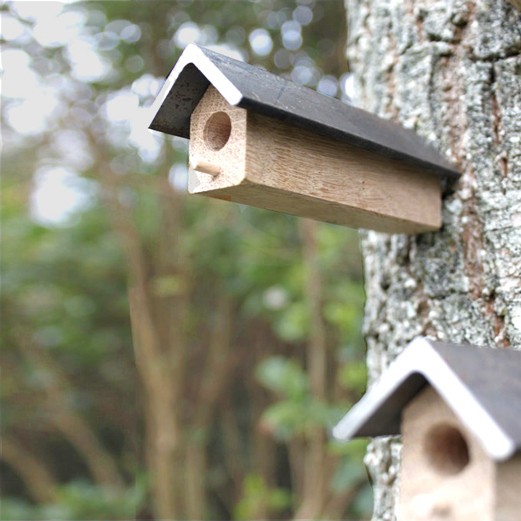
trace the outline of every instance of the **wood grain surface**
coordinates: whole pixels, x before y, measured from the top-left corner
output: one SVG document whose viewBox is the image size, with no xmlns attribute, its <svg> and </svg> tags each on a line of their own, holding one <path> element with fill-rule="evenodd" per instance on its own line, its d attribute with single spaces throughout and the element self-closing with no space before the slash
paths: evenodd
<svg viewBox="0 0 521 521">
<path fill-rule="evenodd" d="M 191 125 L 189 188 L 191 192 L 267 209 L 356 228 L 364 228 L 392 233 L 420 233 L 438 229 L 441 225 L 441 193 L 439 177 L 398 160 L 390 159 L 358 147 L 323 137 L 272 118 L 229 105 L 211 85 L 192 114 Z M 223 112 L 230 120 L 229 138 L 221 148 L 222 140 L 217 145 L 208 137 L 217 134 L 221 129 L 212 129 L 212 115 Z M 224 118 L 219 117 L 214 119 L 222 122 Z"/>
</svg>

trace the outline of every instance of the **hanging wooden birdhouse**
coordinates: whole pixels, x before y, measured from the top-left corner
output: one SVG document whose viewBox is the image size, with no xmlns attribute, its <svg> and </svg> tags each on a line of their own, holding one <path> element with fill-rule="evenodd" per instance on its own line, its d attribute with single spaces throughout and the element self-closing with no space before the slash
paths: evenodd
<svg viewBox="0 0 521 521">
<path fill-rule="evenodd" d="M 342 102 L 289 82 L 260 68 L 248 65 L 191 44 L 181 56 L 152 107 L 153 117 L 149 128 L 189 139 L 189 192 L 332 223 L 394 233 L 417 233 L 436 230 L 441 226 L 441 190 L 460 176 L 453 167 L 413 132 Z"/>
</svg>

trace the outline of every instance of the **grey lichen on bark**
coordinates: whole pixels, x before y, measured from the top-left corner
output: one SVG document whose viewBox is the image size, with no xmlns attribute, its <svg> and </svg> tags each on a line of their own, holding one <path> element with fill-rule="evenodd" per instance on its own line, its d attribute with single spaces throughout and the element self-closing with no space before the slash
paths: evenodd
<svg viewBox="0 0 521 521">
<path fill-rule="evenodd" d="M 443 226 L 440 232 L 415 236 L 387 235 L 370 232 L 362 232 L 367 297 L 365 325 L 370 381 L 374 381 L 414 336 L 423 335 L 438 339 L 521 350 L 521 13 L 508 3 L 500 0 L 463 1 L 459 0 L 346 0 L 348 23 L 347 55 L 356 86 L 355 104 L 411 128 L 431 142 L 457 165 L 463 175 L 453 192 L 444 198 Z M 374 520 L 394 520 L 399 478 L 400 440 L 395 438 L 372 442 L 366 460 L 375 485 Z"/>
</svg>

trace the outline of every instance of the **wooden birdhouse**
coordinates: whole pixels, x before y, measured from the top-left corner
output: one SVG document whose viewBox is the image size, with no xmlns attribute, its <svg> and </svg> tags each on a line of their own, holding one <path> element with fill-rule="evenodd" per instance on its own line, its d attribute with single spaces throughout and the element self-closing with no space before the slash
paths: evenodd
<svg viewBox="0 0 521 521">
<path fill-rule="evenodd" d="M 521 351 L 480 348 L 473 346 L 441 343 L 419 338 L 412 342 L 367 393 L 348 413 L 334 429 L 333 434 L 337 439 L 346 440 L 360 436 L 402 435 L 403 446 L 398 519 L 406 521 L 515 521 L 521 518 Z"/>
<path fill-rule="evenodd" d="M 351 227 L 399 233 L 417 233 L 435 230 L 441 226 L 441 192 L 459 176 L 452 165 L 413 132 L 335 99 L 289 82 L 266 71 L 191 44 L 183 53 L 168 78 L 152 107 L 151 129 L 190 139 L 189 152 L 189 192 Z"/>
</svg>

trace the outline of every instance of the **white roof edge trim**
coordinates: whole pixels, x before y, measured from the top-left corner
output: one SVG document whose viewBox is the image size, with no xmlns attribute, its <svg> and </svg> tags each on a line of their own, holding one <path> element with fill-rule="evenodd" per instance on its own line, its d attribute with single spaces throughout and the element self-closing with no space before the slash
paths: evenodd
<svg viewBox="0 0 521 521">
<path fill-rule="evenodd" d="M 366 408 L 365 403 L 372 400 L 370 399 L 369 394 L 363 396 L 361 400 L 355 404 L 353 406 L 348 412 L 332 429 L 332 436 L 339 441 L 345 441 L 350 440 L 360 424 L 362 424 L 368 419 L 368 415 L 363 412 Z"/>
<path fill-rule="evenodd" d="M 189 44 L 183 52 L 165 81 L 154 101 L 149 108 L 149 114 L 147 118 L 148 126 L 150 126 L 177 79 L 187 65 L 193 64 L 214 86 L 230 105 L 234 106 L 239 104 L 243 97 L 241 93 L 235 86 L 212 62 L 204 53 L 204 51 L 195 44 Z"/>
<path fill-rule="evenodd" d="M 402 383 L 409 375 L 408 367 L 412 364 L 407 361 L 415 355 L 411 352 L 411 348 L 416 351 L 418 349 L 432 349 L 429 343 L 422 337 L 418 337 L 410 343 L 403 353 L 399 355 L 398 359 L 393 361 L 369 390 L 349 411 L 332 430 L 333 437 L 338 440 L 346 440 L 352 437 L 354 433 L 371 415 L 369 411 L 378 409 L 389 395 L 402 384 Z"/>
<path fill-rule="evenodd" d="M 360 401 L 356 404 L 350 410 L 333 429 L 332 434 L 336 440 L 346 440 L 352 437 L 354 432 L 372 415 L 367 411 L 373 411 L 380 407 L 386 397 L 402 384 L 405 379 L 414 373 L 422 374 L 428 382 L 440 395 L 466 426 L 481 443 L 486 452 L 493 458 L 500 461 L 505 460 L 512 456 L 515 451 L 515 443 L 497 424 L 441 357 L 424 337 L 418 337 L 412 341 L 396 361 L 392 363 L 382 376 Z M 439 372 L 443 373 L 443 387 L 439 382 Z M 422 350 L 421 357 L 418 356 L 418 350 Z"/>
<path fill-rule="evenodd" d="M 425 353 L 425 359 L 421 362 L 424 366 L 422 371 L 431 385 L 446 402 L 456 415 L 460 418 L 462 423 L 466 426 L 481 443 L 485 451 L 493 458 L 500 461 L 507 459 L 515 453 L 515 443 L 501 428 L 457 376 L 447 365 L 441 356 L 435 350 L 431 349 Z M 441 368 L 445 369 L 443 386 L 434 376 Z"/>
<path fill-rule="evenodd" d="M 199 55 L 197 61 L 195 58 L 191 61 L 219 92 L 231 106 L 235 106 L 239 104 L 243 97 L 241 92 L 237 88 L 204 53 L 201 49 L 194 44 L 190 44 L 185 52 L 194 53 Z"/>
</svg>

